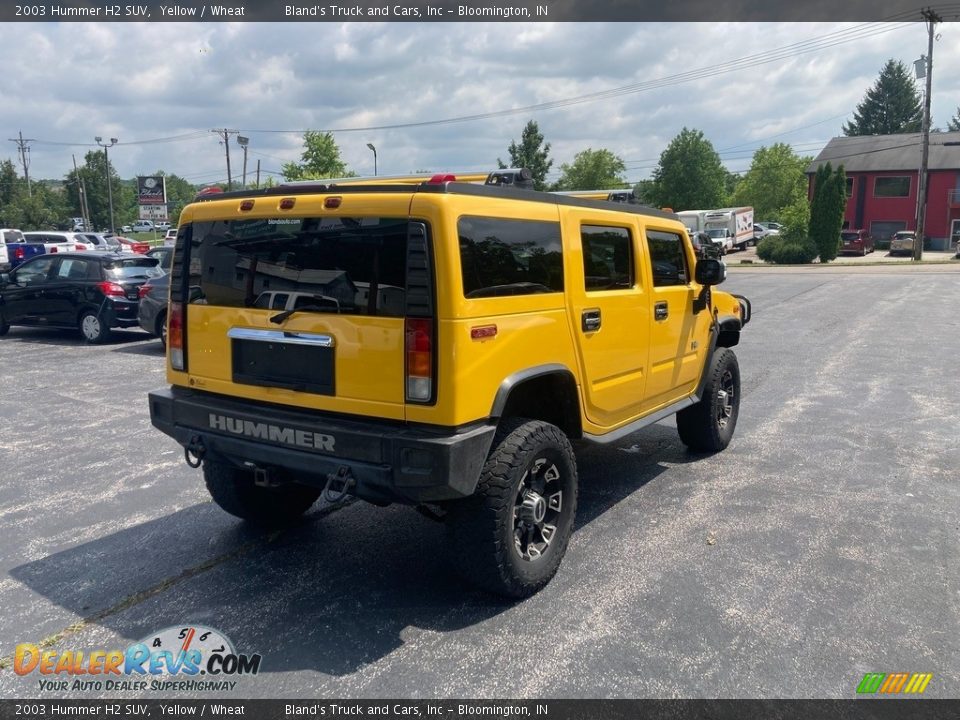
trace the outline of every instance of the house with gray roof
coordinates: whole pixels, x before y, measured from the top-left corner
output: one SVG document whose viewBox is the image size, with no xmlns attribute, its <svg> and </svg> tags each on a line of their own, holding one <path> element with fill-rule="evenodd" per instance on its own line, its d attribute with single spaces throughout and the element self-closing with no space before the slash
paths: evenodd
<svg viewBox="0 0 960 720">
<path fill-rule="evenodd" d="M 811 197 L 813 178 L 818 166 L 829 161 L 835 167 L 842 164 L 846 172 L 848 200 L 843 225 L 851 229 L 868 229 L 877 241 L 886 241 L 895 231 L 916 229 L 917 198 L 922 146 L 922 135 L 910 134 L 840 137 L 833 138 L 807 168 Z M 928 184 L 925 232 L 931 249 L 947 249 L 960 240 L 960 131 L 930 134 Z"/>
</svg>

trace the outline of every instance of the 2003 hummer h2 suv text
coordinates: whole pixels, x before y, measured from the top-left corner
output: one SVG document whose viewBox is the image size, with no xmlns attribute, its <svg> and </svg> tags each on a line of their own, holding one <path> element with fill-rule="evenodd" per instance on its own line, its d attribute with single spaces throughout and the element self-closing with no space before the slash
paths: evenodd
<svg viewBox="0 0 960 720">
<path fill-rule="evenodd" d="M 740 375 L 733 347 L 751 313 L 746 299 L 710 289 L 726 277 L 720 260 L 696 256 L 683 226 L 672 213 L 621 203 L 526 190 L 527 171 L 499 171 L 486 178 L 442 176 L 292 183 L 263 190 L 206 195 L 187 207 L 181 216 L 171 277 L 167 358 L 169 387 L 149 395 L 152 423 L 184 446 L 188 463 L 200 466 L 212 498 L 226 511 L 254 523 L 273 525 L 297 518 L 323 493 L 330 501 L 349 494 L 379 505 L 398 502 L 429 507 L 446 522 L 457 567 L 467 579 L 494 592 L 522 598 L 539 590 L 555 575 L 571 535 L 577 500 L 577 467 L 570 440 L 613 441 L 675 413 L 681 441 L 696 451 L 725 449 L 737 423 Z"/>
</svg>

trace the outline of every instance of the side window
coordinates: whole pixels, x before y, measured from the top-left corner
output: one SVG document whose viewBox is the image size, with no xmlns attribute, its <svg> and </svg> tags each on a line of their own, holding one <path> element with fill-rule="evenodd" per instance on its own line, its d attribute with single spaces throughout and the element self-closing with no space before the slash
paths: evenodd
<svg viewBox="0 0 960 720">
<path fill-rule="evenodd" d="M 21 284 L 28 284 L 46 281 L 47 276 L 55 259 L 51 257 L 49 258 L 43 258 L 30 262 L 24 264 L 17 269 L 14 274 L 14 281 Z"/>
<path fill-rule="evenodd" d="M 683 243 L 680 236 L 676 233 L 654 230 L 647 230 L 646 235 L 653 273 L 653 283 L 655 287 L 685 285 L 689 282 Z"/>
<path fill-rule="evenodd" d="M 634 265 L 630 232 L 626 228 L 585 225 L 581 228 L 585 285 L 587 291 L 627 289 L 634 287 Z"/>
<path fill-rule="evenodd" d="M 59 267 L 56 273 L 57 279 L 82 280 L 88 279 L 89 275 L 88 263 L 86 261 L 74 258 L 61 259 Z"/>
<path fill-rule="evenodd" d="M 461 217 L 458 222 L 458 229 L 461 269 L 465 298 L 474 298 L 561 292 L 564 288 L 562 246 L 559 222 L 530 221 L 481 217 Z"/>
</svg>

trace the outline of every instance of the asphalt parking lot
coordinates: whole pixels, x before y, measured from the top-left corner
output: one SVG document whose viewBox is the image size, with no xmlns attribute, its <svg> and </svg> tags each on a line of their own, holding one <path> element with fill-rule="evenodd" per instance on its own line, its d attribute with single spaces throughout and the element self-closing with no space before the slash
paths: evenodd
<svg viewBox="0 0 960 720">
<path fill-rule="evenodd" d="M 234 697 L 705 698 L 851 697 L 866 672 L 930 672 L 927 697 L 960 696 L 960 291 L 960 275 L 952 265 L 920 272 L 905 267 L 883 272 L 732 270 L 724 288 L 750 297 L 755 313 L 738 349 L 743 386 L 740 422 L 732 446 L 714 457 L 687 454 L 668 420 L 610 446 L 578 446 L 581 497 L 575 533 L 559 574 L 545 590 L 523 603 L 506 603 L 463 586 L 443 561 L 443 528 L 406 507 L 379 508 L 358 502 L 334 508 L 318 506 L 297 527 L 275 534 L 256 533 L 210 503 L 198 472 L 185 466 L 179 446 L 150 426 L 145 392 L 164 384 L 161 346 L 138 331 L 120 331 L 112 344 L 90 347 L 71 334 L 15 327 L 0 343 L 4 383 L 0 415 L 0 658 L 12 657 L 16 644 L 49 640 L 54 650 L 120 649 L 165 627 L 197 622 L 223 631 L 240 651 L 263 655 L 260 675 L 240 678 Z M 0 697 L 164 697 L 163 692 L 39 692 L 37 674 L 22 677 L 0 670 Z"/>
</svg>

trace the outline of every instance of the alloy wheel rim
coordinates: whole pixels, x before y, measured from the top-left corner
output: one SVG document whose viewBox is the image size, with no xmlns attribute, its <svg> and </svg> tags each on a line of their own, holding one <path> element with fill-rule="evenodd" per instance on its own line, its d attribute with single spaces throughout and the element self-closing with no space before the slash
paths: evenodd
<svg viewBox="0 0 960 720">
<path fill-rule="evenodd" d="M 541 456 L 535 460 L 524 474 L 519 486 L 514 505 L 514 525 L 513 529 L 514 549 L 522 560 L 535 563 L 545 555 L 556 535 L 563 507 L 563 495 L 561 487 L 562 477 L 556 462 Z"/>
<path fill-rule="evenodd" d="M 732 418 L 734 410 L 735 396 L 735 390 L 732 372 L 728 369 L 722 376 L 720 382 L 720 387 L 717 394 L 718 398 L 717 411 L 717 423 L 720 428 L 724 428 Z"/>
</svg>

